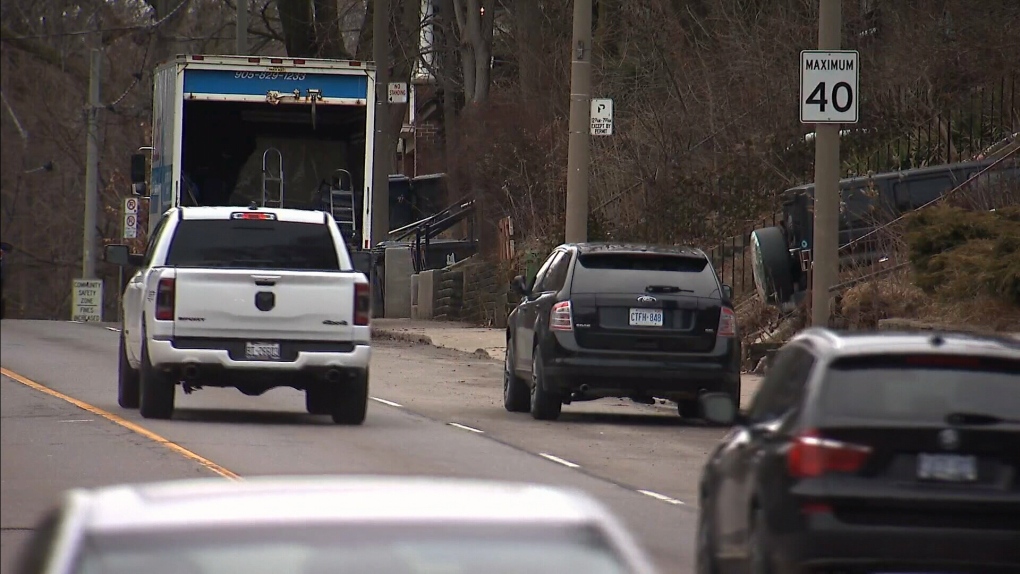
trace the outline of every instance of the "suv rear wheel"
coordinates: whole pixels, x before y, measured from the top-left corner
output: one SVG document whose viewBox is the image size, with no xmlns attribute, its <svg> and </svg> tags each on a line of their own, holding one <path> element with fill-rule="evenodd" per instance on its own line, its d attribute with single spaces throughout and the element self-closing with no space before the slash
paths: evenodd
<svg viewBox="0 0 1020 574">
<path fill-rule="evenodd" d="M 533 379 L 530 400 L 530 412 L 535 420 L 554 420 L 559 417 L 562 407 L 562 401 L 558 395 L 550 392 L 545 387 L 543 362 L 540 348 L 536 346 L 533 353 L 533 363 L 532 367 Z"/>
</svg>

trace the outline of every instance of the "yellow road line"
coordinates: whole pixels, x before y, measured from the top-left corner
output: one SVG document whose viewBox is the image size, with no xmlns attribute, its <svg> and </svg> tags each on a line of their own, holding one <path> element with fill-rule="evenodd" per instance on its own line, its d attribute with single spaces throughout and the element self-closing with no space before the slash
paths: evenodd
<svg viewBox="0 0 1020 574">
<path fill-rule="evenodd" d="M 38 391 L 62 400 L 93 414 L 97 415 L 163 446 L 172 451 L 186 458 L 194 461 L 220 476 L 233 480 L 241 480 L 240 476 L 202 456 L 187 449 L 155 433 L 121 417 L 52 389 L 11 371 L 5 368 L 0 367 L 0 374 Z"/>
</svg>

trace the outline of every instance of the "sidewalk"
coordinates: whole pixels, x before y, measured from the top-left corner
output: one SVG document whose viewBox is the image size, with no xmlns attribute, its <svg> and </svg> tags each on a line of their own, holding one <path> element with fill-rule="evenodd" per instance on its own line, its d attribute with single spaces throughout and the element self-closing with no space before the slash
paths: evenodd
<svg viewBox="0 0 1020 574">
<path fill-rule="evenodd" d="M 429 321 L 401 319 L 372 318 L 372 337 L 397 340 L 428 345 L 455 350 L 495 360 L 502 361 L 505 353 L 505 330 L 501 329 L 478 327 L 464 323 L 445 321 Z"/>
</svg>

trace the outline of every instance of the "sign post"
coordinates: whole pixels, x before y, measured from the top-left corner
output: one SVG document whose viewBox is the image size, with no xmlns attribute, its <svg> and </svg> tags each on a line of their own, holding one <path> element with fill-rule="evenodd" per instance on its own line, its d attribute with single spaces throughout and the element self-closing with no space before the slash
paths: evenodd
<svg viewBox="0 0 1020 574">
<path fill-rule="evenodd" d="M 591 119 L 590 134 L 594 136 L 611 136 L 613 133 L 613 100 L 610 98 L 593 98 L 591 101 L 590 115 Z"/>
<path fill-rule="evenodd" d="M 103 281 L 99 279 L 74 279 L 72 298 L 73 301 L 72 321 L 83 322 L 102 322 L 103 308 Z"/>
<path fill-rule="evenodd" d="M 840 50 L 842 25 L 841 16 L 841 0 L 819 0 L 818 49 L 802 51 L 800 61 L 800 113 L 802 123 L 815 123 L 815 163 L 813 255 L 809 278 L 811 289 L 811 326 L 828 328 L 832 313 L 832 297 L 829 291 L 837 282 L 839 273 L 840 139 L 839 131 L 841 123 L 856 123 L 858 119 L 859 56 L 857 52 Z"/>
</svg>

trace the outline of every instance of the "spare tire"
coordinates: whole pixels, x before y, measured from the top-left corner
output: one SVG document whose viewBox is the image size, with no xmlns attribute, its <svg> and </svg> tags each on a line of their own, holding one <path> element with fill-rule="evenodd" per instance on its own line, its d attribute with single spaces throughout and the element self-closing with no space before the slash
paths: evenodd
<svg viewBox="0 0 1020 574">
<path fill-rule="evenodd" d="M 759 295 L 765 303 L 778 305 L 789 301 L 794 293 L 794 278 L 792 272 L 792 262 L 785 236 L 780 227 L 770 227 L 755 230 L 751 234 L 750 240 L 751 246 L 753 278 Z"/>
</svg>

